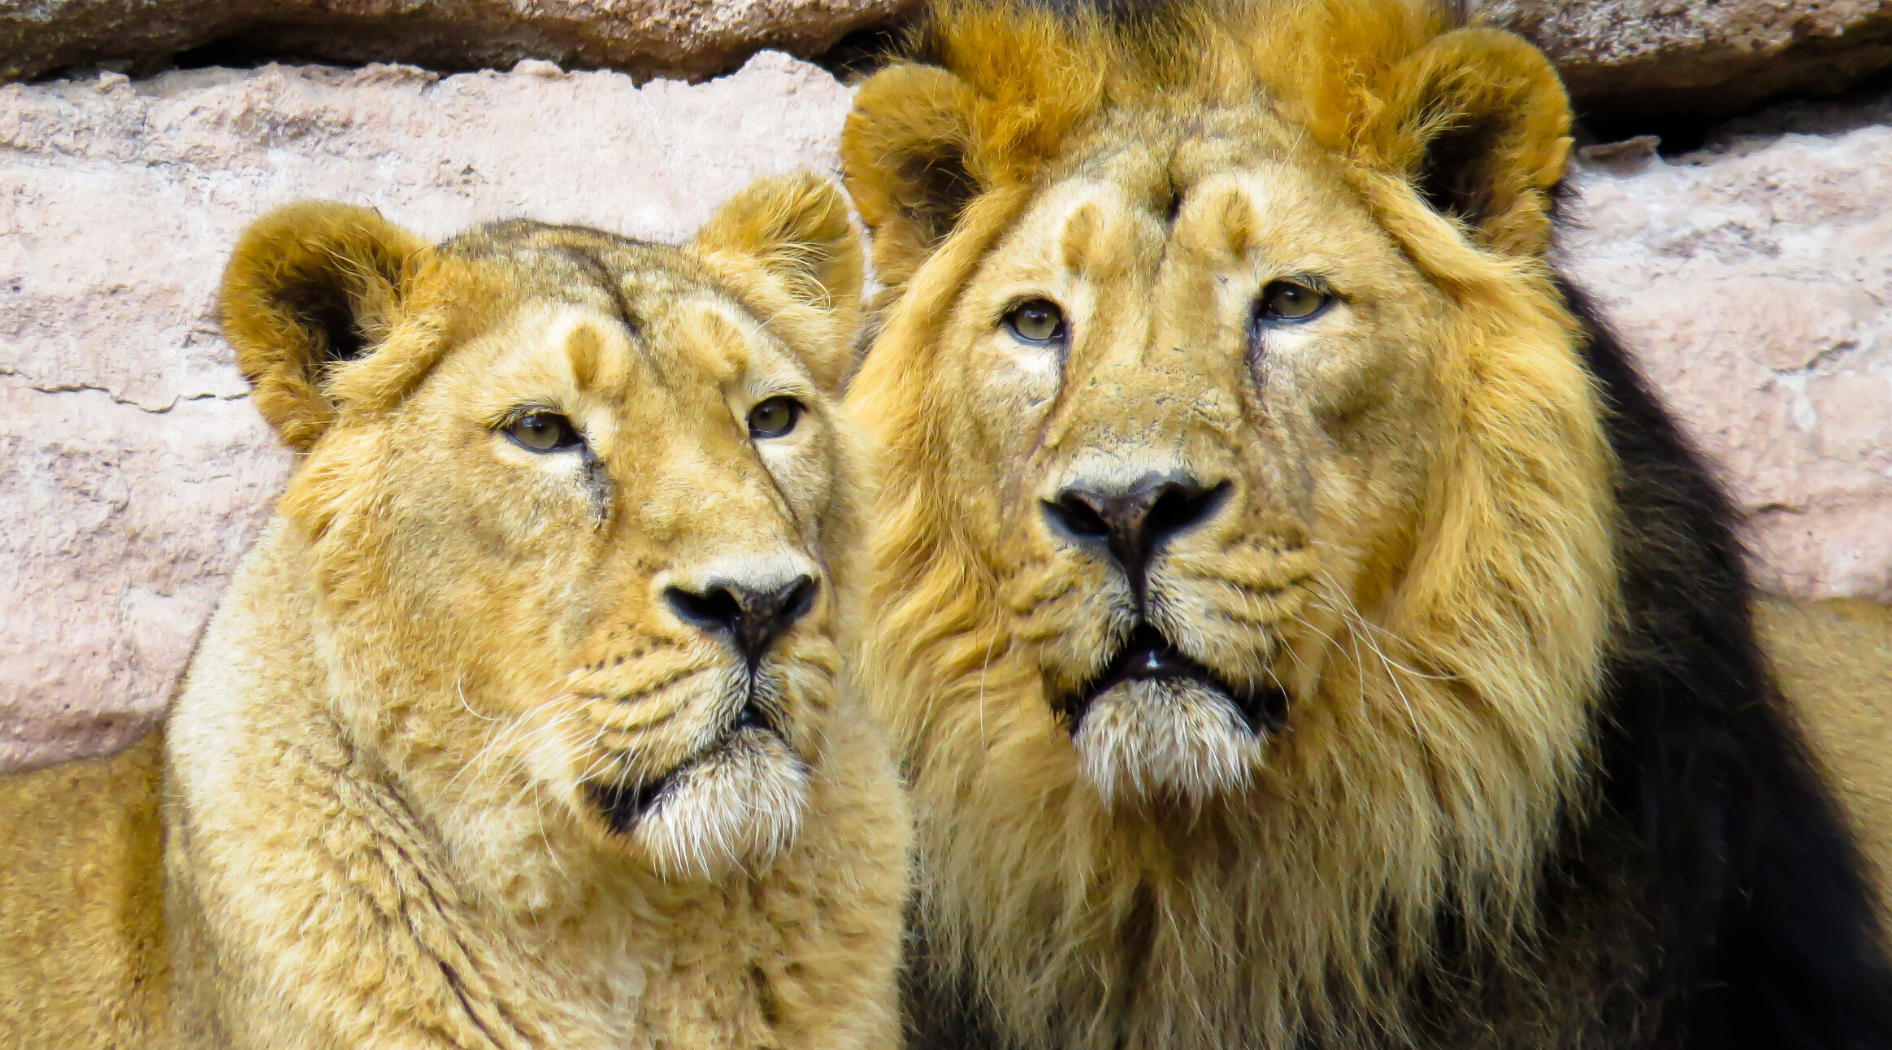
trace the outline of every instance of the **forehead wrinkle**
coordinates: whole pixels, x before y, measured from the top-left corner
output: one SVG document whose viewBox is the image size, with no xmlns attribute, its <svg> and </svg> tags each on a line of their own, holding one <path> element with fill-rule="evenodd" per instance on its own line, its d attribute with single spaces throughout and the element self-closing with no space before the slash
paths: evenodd
<svg viewBox="0 0 1892 1050">
<path fill-rule="evenodd" d="M 587 321 L 580 319 L 567 331 L 564 342 L 564 348 L 575 383 L 582 389 L 597 388 L 600 358 L 604 351 L 602 334 Z"/>
<path fill-rule="evenodd" d="M 687 317 L 685 339 L 689 345 L 688 351 L 698 358 L 717 386 L 725 386 L 738 370 L 738 357 L 744 357 L 751 336 L 712 303 L 699 301 Z"/>
</svg>

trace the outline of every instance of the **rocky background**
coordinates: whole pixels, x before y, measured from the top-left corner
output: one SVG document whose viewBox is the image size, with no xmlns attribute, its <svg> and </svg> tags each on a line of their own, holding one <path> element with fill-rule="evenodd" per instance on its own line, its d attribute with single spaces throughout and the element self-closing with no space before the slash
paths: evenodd
<svg viewBox="0 0 1892 1050">
<path fill-rule="evenodd" d="M 836 76 L 909 12 L 902 0 L 0 0 L 0 167 L 0 771 L 116 749 L 154 725 L 223 584 L 278 493 L 291 462 L 249 407 L 212 313 L 222 257 L 243 225 L 271 206 L 314 195 L 368 204 L 431 238 L 504 215 L 587 223 L 646 238 L 679 239 L 754 175 L 797 168 L 831 169 L 851 90 Z M 1892 600 L 1892 93 L 1892 10 L 1876 0 L 1474 0 L 1475 15 L 1527 34 L 1560 64 L 1585 116 L 1588 140 L 1575 165 L 1562 265 L 1601 300 L 1698 442 L 1718 461 L 1746 516 L 1762 585 L 1786 598 Z"/>
</svg>

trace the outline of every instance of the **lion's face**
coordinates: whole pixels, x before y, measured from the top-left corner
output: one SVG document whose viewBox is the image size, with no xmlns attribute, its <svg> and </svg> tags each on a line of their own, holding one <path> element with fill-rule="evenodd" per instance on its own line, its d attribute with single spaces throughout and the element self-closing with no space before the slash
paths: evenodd
<svg viewBox="0 0 1892 1050">
<path fill-rule="evenodd" d="M 1298 698 L 1310 698 L 1341 619 L 1384 598 L 1370 568 L 1408 557 L 1424 496 L 1438 380 L 1423 349 L 1437 298 L 1393 240 L 1277 122 L 1229 112 L 1206 128 L 1166 135 L 1151 127 L 1105 127 L 1069 175 L 1047 182 L 978 264 L 939 335 L 937 366 L 968 378 L 952 403 L 949 479 L 972 512 L 995 574 L 998 605 L 1039 676 L 1034 694 L 1003 698 L 1062 721 L 1086 780 L 1105 797 L 1176 797 L 1195 803 L 1244 787 Z"/>
<path fill-rule="evenodd" d="M 761 864 L 792 840 L 839 668 L 828 552 L 846 483 L 838 422 L 829 397 L 846 325 L 858 265 L 837 191 L 800 178 L 753 188 L 687 252 L 593 232 L 515 222 L 480 229 L 420 254 L 392 284 L 384 340 L 328 371 L 341 418 L 318 438 L 283 507 L 312 536 L 329 620 L 317 629 L 336 675 L 420 693 L 405 712 L 369 700 L 343 717 L 389 752 L 429 765 L 428 749 L 444 750 L 454 791 L 520 790 L 515 775 L 604 845 L 627 850 L 666 875 L 713 873 L 729 863 Z M 424 369 L 409 364 L 398 401 L 367 407 L 397 357 L 431 355 Z M 769 273 L 766 237 L 796 246 L 799 270 L 780 280 Z M 822 252 L 842 256 L 832 290 L 810 291 Z M 791 228 L 756 234 L 757 213 Z"/>
<path fill-rule="evenodd" d="M 539 775 L 578 810 L 669 867 L 685 868 L 722 848 L 737 858 L 764 859 L 792 835 L 821 716 L 838 669 L 821 532 L 837 483 L 836 434 L 823 396 L 791 352 L 725 294 L 652 267 L 622 281 L 634 332 L 623 319 L 589 304 L 529 300 L 446 360 L 409 401 L 403 425 L 389 429 L 380 483 L 395 541 L 377 572 L 404 590 L 437 652 L 465 649 L 468 670 L 505 717 L 531 727 L 525 751 Z"/>
</svg>

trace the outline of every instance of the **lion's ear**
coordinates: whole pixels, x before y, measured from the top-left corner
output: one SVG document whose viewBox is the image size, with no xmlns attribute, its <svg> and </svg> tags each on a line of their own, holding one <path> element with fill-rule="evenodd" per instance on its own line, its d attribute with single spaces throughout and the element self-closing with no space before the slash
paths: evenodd
<svg viewBox="0 0 1892 1050">
<path fill-rule="evenodd" d="M 1369 119 L 1362 145 L 1368 159 L 1408 178 L 1434 209 L 1463 223 L 1480 247 L 1511 254 L 1540 254 L 1550 246 L 1551 192 L 1563 175 L 1571 143 L 1571 113 L 1567 95 L 1553 66 L 1538 50 L 1514 34 L 1475 27 L 1441 35 L 1391 69 L 1376 117 Z"/>
<path fill-rule="evenodd" d="M 851 369 L 850 341 L 857 318 L 865 264 L 858 230 L 850 218 L 846 194 L 829 179 L 807 172 L 759 179 L 726 203 L 689 245 L 690 250 L 751 301 L 766 309 L 823 388 L 836 393 Z M 790 300 L 785 306 L 751 284 L 750 275 L 758 269 Z"/>
<path fill-rule="evenodd" d="M 221 300 L 222 329 L 252 387 L 255 407 L 293 449 L 307 450 L 335 418 L 337 407 L 327 387 L 333 367 L 360 358 L 388 335 L 397 312 L 405 267 L 427 245 L 369 209 L 329 202 L 309 201 L 281 207 L 253 223 L 241 236 L 224 273 Z"/>
<path fill-rule="evenodd" d="M 968 84 L 942 68 L 900 64 L 878 73 L 861 85 L 843 133 L 841 153 L 847 187 L 873 236 L 873 254 L 878 279 L 887 286 L 903 284 L 953 228 L 963 211 L 981 190 L 968 159 L 973 146 L 975 94 Z"/>
</svg>

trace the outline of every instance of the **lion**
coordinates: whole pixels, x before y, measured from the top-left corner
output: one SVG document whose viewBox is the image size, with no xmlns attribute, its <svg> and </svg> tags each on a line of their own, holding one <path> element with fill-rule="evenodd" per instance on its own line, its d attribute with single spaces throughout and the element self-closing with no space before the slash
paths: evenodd
<svg viewBox="0 0 1892 1050">
<path fill-rule="evenodd" d="M 516 220 L 481 226 L 432 247 L 368 210 L 331 203 L 295 204 L 262 218 L 243 235 L 226 270 L 221 315 L 260 412 L 301 456 L 274 518 L 248 555 L 208 627 L 163 732 L 163 956 L 133 976 L 145 1002 L 96 1014 L 149 1045 L 341 1048 L 747 1047 L 892 1048 L 899 1040 L 896 970 L 907 889 L 907 818 L 890 750 L 843 677 L 836 608 L 858 524 L 851 432 L 835 398 L 849 373 L 864 257 L 841 187 L 811 174 L 764 179 L 733 199 L 682 249 L 588 229 Z M 42 1032 L 79 1032 L 75 1017 L 39 1017 Z M 50 1033 L 27 1045 L 72 1045 Z"/>
<path fill-rule="evenodd" d="M 1548 60 L 1520 38 L 1398 0 L 1193 0 L 1069 10 L 943 0 L 902 57 L 862 83 L 843 135 L 845 182 L 869 230 L 879 280 L 865 360 L 845 399 L 876 451 L 860 638 L 862 691 L 895 740 L 915 811 L 917 881 L 905 999 L 913 1046 L 1091 1050 L 1420 1047 L 1874 1047 L 1892 1045 L 1892 973 L 1858 850 L 1756 647 L 1751 595 L 1728 501 L 1590 305 L 1547 261 L 1572 125 L 1566 93 Z"/>
</svg>

